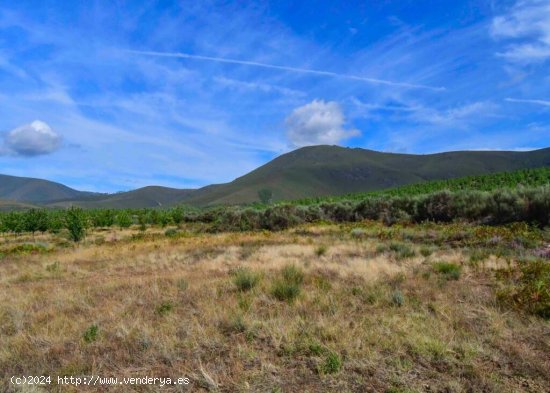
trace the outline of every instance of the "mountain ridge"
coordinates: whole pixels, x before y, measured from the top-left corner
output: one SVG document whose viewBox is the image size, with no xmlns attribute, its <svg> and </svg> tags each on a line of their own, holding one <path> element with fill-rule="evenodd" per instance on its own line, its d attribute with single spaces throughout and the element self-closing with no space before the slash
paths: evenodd
<svg viewBox="0 0 550 393">
<path fill-rule="evenodd" d="M 373 191 L 432 180 L 442 180 L 465 176 L 487 174 L 539 167 L 550 167 L 550 147 L 529 151 L 458 151 L 424 154 L 390 153 L 366 149 L 323 145 L 304 147 L 281 155 L 254 170 L 227 183 L 209 185 L 198 189 L 179 189 L 160 186 L 149 186 L 114 194 L 102 194 L 76 190 L 62 184 L 41 179 L 0 175 L 0 199 L 21 203 L 36 204 L 52 207 L 64 207 L 76 205 L 88 208 L 134 208 L 171 206 L 182 203 L 200 206 L 250 203 L 258 201 L 258 190 L 267 189 L 272 191 L 274 200 L 285 200 Z"/>
</svg>

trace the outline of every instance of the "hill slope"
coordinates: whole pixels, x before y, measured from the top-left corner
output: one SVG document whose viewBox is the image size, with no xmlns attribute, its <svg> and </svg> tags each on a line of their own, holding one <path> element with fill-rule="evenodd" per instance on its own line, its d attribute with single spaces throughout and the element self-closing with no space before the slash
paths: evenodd
<svg viewBox="0 0 550 393">
<path fill-rule="evenodd" d="M 59 207 L 74 205 L 90 208 L 136 208 L 170 206 L 183 203 L 200 206 L 223 204 L 240 204 L 258 201 L 258 190 L 271 189 L 274 200 L 289 200 L 374 191 L 433 180 L 440 180 L 541 167 L 550 167 L 550 148 L 526 152 L 488 151 L 462 151 L 423 155 L 386 153 L 356 148 L 345 148 L 334 146 L 313 146 L 299 149 L 281 156 L 230 183 L 207 186 L 197 190 L 176 189 L 156 186 L 146 187 L 127 192 L 108 195 L 78 191 L 57 183 L 43 180 L 0 175 L 0 199 Z"/>
<path fill-rule="evenodd" d="M 531 168 L 550 166 L 550 148 L 526 152 L 496 151 L 462 151 L 423 155 L 386 153 L 356 148 L 345 148 L 334 146 L 313 146 L 299 149 L 281 156 L 230 183 L 205 187 L 188 195 L 183 202 L 198 205 L 249 203 L 258 200 L 257 191 L 266 188 L 272 190 L 274 200 L 288 200 L 322 196 L 372 191 L 431 180 L 438 180 Z"/>
<path fill-rule="evenodd" d="M 49 204 L 50 207 L 66 207 L 71 205 L 75 205 L 86 208 L 143 208 L 169 206 L 175 205 L 179 203 L 196 190 L 178 189 L 156 186 L 149 186 L 134 190 L 120 193 L 82 198 L 75 200 L 70 200 L 59 201 Z"/>
<path fill-rule="evenodd" d="M 40 204 L 63 199 L 76 199 L 92 195 L 95 193 L 79 191 L 71 188 L 59 183 L 40 179 L 0 175 L 0 199 L 21 202 L 39 203 Z"/>
</svg>

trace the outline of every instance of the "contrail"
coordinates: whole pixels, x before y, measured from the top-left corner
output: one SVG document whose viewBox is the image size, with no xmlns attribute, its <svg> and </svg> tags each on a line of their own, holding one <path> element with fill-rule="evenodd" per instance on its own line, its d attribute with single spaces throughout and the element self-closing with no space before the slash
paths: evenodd
<svg viewBox="0 0 550 393">
<path fill-rule="evenodd" d="M 550 101 L 541 100 L 535 99 L 521 99 L 507 98 L 504 100 L 510 102 L 521 103 L 536 104 L 546 106 L 550 106 Z"/>
<path fill-rule="evenodd" d="M 331 77 L 348 79 L 377 84 L 414 89 L 426 89 L 436 91 L 442 91 L 447 90 L 443 87 L 435 87 L 426 85 L 405 83 L 386 80 L 338 73 L 327 71 L 308 69 L 270 64 L 250 61 L 215 57 L 196 55 L 178 52 L 160 52 L 150 51 L 128 50 L 126 52 L 140 55 L 162 57 L 181 58 L 217 62 L 242 65 L 265 68 L 301 73 L 311 74 Z"/>
</svg>

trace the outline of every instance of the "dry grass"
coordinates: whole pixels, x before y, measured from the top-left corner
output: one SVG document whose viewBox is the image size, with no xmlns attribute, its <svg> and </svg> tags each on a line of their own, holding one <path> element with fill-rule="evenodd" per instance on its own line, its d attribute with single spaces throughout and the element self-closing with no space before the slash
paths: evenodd
<svg viewBox="0 0 550 393">
<path fill-rule="evenodd" d="M 168 238 L 162 229 L 133 241 L 134 230 L 90 234 L 84 245 L 68 245 L 49 235 L 37 237 L 48 248 L 47 252 L 5 255 L 0 261 L 0 377 L 15 375 L 93 375 L 190 377 L 193 391 L 252 392 L 534 392 L 548 391 L 550 384 L 550 322 L 503 308 L 496 302 L 493 270 L 515 262 L 494 255 L 471 266 L 467 248 L 428 245 L 434 249 L 428 257 L 421 254 L 426 240 L 449 228 L 404 228 L 398 239 L 416 252 L 405 258 L 393 251 L 384 227 L 367 228 L 360 237 L 351 234 L 351 226 L 308 226 L 285 232 L 197 234 Z M 294 265 L 305 273 L 300 292 L 294 302 L 278 301 L 271 289 L 286 265 Z M 261 276 L 250 290 L 240 291 L 234 283 L 234 273 L 243 267 Z M 457 280 L 444 279 L 433 269 L 436 260 L 461 265 L 461 274 Z M 3 250 L 31 239 L 23 237 L 3 239 L 0 246 Z M 158 387 L 133 387 L 127 391 L 157 391 Z M 79 391 L 83 388 L 51 387 L 55 391 Z M 1 378 L 0 391 L 13 389 Z M 180 391 L 168 386 L 162 391 Z"/>
</svg>

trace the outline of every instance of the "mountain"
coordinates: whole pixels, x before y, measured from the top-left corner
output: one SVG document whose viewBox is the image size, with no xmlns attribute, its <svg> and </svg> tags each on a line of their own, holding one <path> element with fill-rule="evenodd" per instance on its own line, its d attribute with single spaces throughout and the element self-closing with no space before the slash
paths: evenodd
<svg viewBox="0 0 550 393">
<path fill-rule="evenodd" d="M 357 148 L 347 148 L 323 145 L 302 148 L 283 155 L 247 174 L 229 183 L 204 187 L 190 194 L 184 202 L 196 205 L 229 204 L 244 203 L 258 201 L 257 190 L 266 189 L 272 190 L 274 200 L 284 200 L 372 191 L 431 180 L 437 180 L 539 167 L 550 166 L 550 148 L 525 152 L 505 151 L 461 151 L 422 155 L 387 153 Z"/>
<path fill-rule="evenodd" d="M 51 207 L 66 207 L 71 205 L 75 205 L 87 208 L 141 208 L 171 206 L 176 205 L 185 199 L 191 193 L 196 190 L 178 189 L 156 186 L 149 186 L 131 191 L 105 195 L 95 195 L 74 200 L 70 200 L 57 201 L 48 205 Z"/>
<path fill-rule="evenodd" d="M 152 186 L 115 194 L 99 194 L 74 190 L 61 184 L 43 180 L 0 175 L 0 199 L 35 204 L 57 207 L 76 205 L 88 208 L 134 208 L 171 206 L 182 203 L 200 206 L 223 204 L 238 204 L 258 201 L 258 191 L 264 189 L 272 190 L 274 200 L 287 200 L 373 191 L 432 180 L 440 180 L 541 167 L 550 167 L 550 148 L 524 152 L 504 151 L 461 151 L 422 155 L 387 153 L 357 148 L 347 148 L 321 145 L 302 148 L 280 156 L 251 172 L 228 183 L 207 186 L 196 190 L 191 190 Z"/>
<path fill-rule="evenodd" d="M 79 191 L 68 187 L 62 184 L 40 179 L 0 175 L 0 199 L 5 200 L 10 200 L 20 202 L 26 202 L 42 204 L 51 202 L 56 200 L 69 199 L 77 199 L 92 195 L 95 193 Z"/>
</svg>

